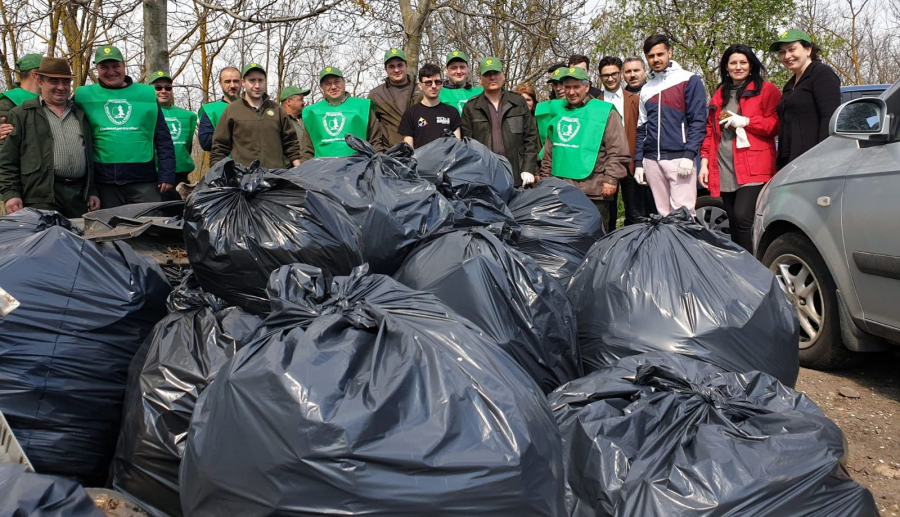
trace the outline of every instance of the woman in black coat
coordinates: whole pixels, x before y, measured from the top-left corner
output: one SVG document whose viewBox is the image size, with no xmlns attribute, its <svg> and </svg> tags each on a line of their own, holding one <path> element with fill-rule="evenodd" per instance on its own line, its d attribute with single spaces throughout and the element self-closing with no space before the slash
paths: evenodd
<svg viewBox="0 0 900 517">
<path fill-rule="evenodd" d="M 808 34 L 800 30 L 792 29 L 785 32 L 780 39 L 771 45 L 770 51 L 776 52 L 783 65 L 795 75 L 782 88 L 782 98 L 776 109 L 781 120 L 781 128 L 779 134 L 779 151 L 776 164 L 779 170 L 829 136 L 828 131 L 829 120 L 840 104 L 840 80 L 832 68 L 820 61 L 817 54 L 819 49 L 811 40 Z"/>
</svg>

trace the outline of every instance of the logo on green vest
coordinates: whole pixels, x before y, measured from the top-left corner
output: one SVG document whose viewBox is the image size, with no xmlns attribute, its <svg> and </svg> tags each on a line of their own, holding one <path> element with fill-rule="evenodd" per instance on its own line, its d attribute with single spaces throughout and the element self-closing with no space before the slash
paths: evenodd
<svg viewBox="0 0 900 517">
<path fill-rule="evenodd" d="M 165 120 L 170 131 L 171 136 L 174 141 L 179 139 L 181 135 L 182 130 L 182 126 L 181 121 L 176 118 L 170 118 L 166 117 Z"/>
<path fill-rule="evenodd" d="M 563 142 L 569 142 L 576 136 L 581 126 L 579 118 L 565 117 L 561 117 L 557 124 L 557 133 Z"/>
<path fill-rule="evenodd" d="M 132 105 L 127 101 L 123 99 L 112 99 L 107 101 L 104 107 L 105 112 L 109 120 L 115 125 L 120 126 L 127 122 L 132 112 Z"/>
<path fill-rule="evenodd" d="M 326 132 L 333 137 L 338 136 L 343 130 L 346 120 L 344 114 L 341 112 L 327 112 L 323 118 L 323 124 Z"/>
</svg>

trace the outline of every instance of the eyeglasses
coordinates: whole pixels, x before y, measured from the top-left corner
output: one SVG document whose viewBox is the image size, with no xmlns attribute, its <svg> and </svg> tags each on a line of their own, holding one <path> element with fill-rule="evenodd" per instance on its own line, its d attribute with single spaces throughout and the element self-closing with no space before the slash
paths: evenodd
<svg viewBox="0 0 900 517">
<path fill-rule="evenodd" d="M 620 76 L 620 72 L 616 72 L 614 73 L 606 74 L 602 74 L 600 75 L 601 79 L 610 79 L 615 78 Z"/>
<path fill-rule="evenodd" d="M 158 85 L 154 87 L 156 91 L 161 91 L 163 90 L 168 91 L 172 91 L 173 87 L 174 86 L 169 85 L 161 86 L 162 85 Z"/>
<path fill-rule="evenodd" d="M 439 85 L 443 82 L 440 80 L 422 80 L 421 83 L 427 87 L 431 87 L 437 85 Z"/>
</svg>

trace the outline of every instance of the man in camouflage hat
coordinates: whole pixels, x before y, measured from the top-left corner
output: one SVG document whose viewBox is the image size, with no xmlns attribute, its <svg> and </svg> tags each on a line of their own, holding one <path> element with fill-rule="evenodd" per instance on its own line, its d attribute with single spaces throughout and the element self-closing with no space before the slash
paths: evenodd
<svg viewBox="0 0 900 517">
<path fill-rule="evenodd" d="M 398 129 L 403 114 L 408 107 L 420 101 L 423 93 L 417 89 L 414 81 L 408 70 L 407 57 L 401 49 L 393 48 L 386 51 L 384 55 L 384 68 L 388 75 L 384 83 L 375 88 L 369 93 L 368 98 L 373 102 L 376 116 L 381 124 L 385 138 L 384 146 L 388 148 L 403 141 L 403 137 L 399 134 Z"/>
<path fill-rule="evenodd" d="M 188 175 L 194 171 L 195 165 L 191 152 L 193 140 L 194 130 L 197 124 L 197 115 L 191 111 L 183 109 L 174 105 L 173 82 L 171 77 L 163 71 L 157 71 L 150 74 L 150 85 L 154 87 L 158 103 L 161 108 L 175 148 L 176 165 L 175 172 L 175 186 L 179 183 L 189 183 Z M 176 200 L 181 198 L 174 189 L 173 189 L 163 194 L 163 199 L 169 199 Z"/>
<path fill-rule="evenodd" d="M 439 100 L 444 103 L 457 108 L 461 115 L 463 107 L 468 100 L 480 94 L 484 91 L 482 87 L 478 86 L 474 86 L 468 81 L 469 67 L 469 58 L 466 53 L 460 50 L 454 50 L 447 54 L 445 68 L 448 79 L 445 81 L 440 93 Z"/>
<path fill-rule="evenodd" d="M 107 45 L 96 48 L 94 60 L 99 83 L 77 87 L 74 98 L 75 104 L 84 111 L 91 126 L 94 140 L 93 155 L 96 181 L 101 203 L 104 208 L 112 208 L 128 204 L 160 201 L 162 195 L 175 187 L 175 153 L 172 139 L 153 87 L 135 82 L 126 73 L 126 66 L 121 51 L 114 46 Z"/>
<path fill-rule="evenodd" d="M 254 61 L 242 67 L 241 74 L 244 93 L 240 100 L 231 103 L 224 111 L 214 134 L 210 162 L 214 164 L 229 156 L 237 162 L 248 166 L 258 159 L 262 168 L 275 169 L 298 165 L 300 161 L 300 145 L 295 131 L 288 115 L 280 105 L 269 97 L 266 91 L 267 85 L 266 72 L 263 66 Z"/>
<path fill-rule="evenodd" d="M 355 153 L 345 142 L 346 135 L 351 134 L 368 141 L 379 153 L 385 150 L 382 128 L 376 116 L 372 100 L 351 97 L 346 91 L 346 82 L 340 69 L 328 66 L 321 70 L 318 75 L 320 88 L 324 99 L 304 109 L 302 115 L 305 131 L 301 138 L 301 153 L 303 161 L 315 158 L 349 156 Z"/>
</svg>

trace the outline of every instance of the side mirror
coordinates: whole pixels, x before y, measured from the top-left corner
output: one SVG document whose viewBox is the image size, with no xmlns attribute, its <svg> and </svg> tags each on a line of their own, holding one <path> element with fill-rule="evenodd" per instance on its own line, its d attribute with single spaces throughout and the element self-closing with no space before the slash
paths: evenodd
<svg viewBox="0 0 900 517">
<path fill-rule="evenodd" d="M 833 135 L 865 141 L 879 141 L 886 142 L 891 140 L 892 115 L 888 113 L 887 105 L 883 99 L 867 97 L 852 100 L 840 106 L 831 118 L 829 125 L 829 134 Z"/>
</svg>

